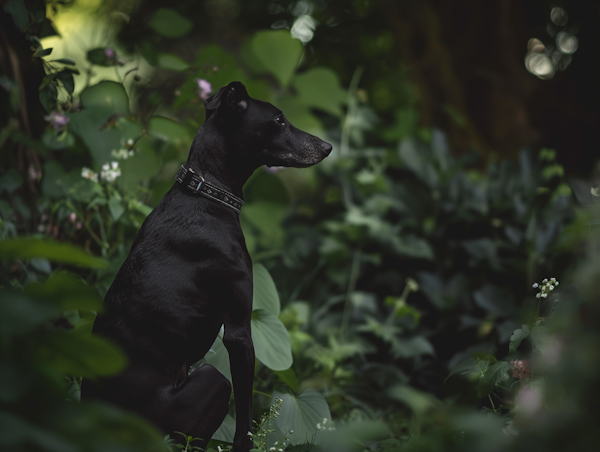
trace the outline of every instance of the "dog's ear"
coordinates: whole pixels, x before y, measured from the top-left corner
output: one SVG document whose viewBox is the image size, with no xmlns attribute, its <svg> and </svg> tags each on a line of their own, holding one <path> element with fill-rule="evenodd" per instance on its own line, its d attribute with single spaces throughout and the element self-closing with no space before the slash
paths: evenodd
<svg viewBox="0 0 600 452">
<path fill-rule="evenodd" d="M 237 81 L 231 83 L 225 87 L 220 88 L 218 92 L 212 96 L 208 97 L 205 101 L 206 115 L 207 120 L 213 113 L 217 111 L 242 113 L 248 108 L 249 96 L 245 87 L 242 83 Z"/>
</svg>

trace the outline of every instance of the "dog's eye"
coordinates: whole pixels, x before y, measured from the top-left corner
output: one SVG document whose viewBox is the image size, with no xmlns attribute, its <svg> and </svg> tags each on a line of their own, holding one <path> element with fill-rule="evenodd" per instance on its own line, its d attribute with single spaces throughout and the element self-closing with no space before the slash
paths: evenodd
<svg viewBox="0 0 600 452">
<path fill-rule="evenodd" d="M 283 116 L 279 116 L 275 118 L 275 122 L 276 121 L 278 125 L 285 125 L 285 120 Z"/>
</svg>

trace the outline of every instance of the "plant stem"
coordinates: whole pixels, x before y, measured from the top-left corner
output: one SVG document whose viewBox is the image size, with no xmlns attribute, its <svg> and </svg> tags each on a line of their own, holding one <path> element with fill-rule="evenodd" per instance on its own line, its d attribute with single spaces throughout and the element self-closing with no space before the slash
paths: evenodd
<svg viewBox="0 0 600 452">
<path fill-rule="evenodd" d="M 358 103 L 356 96 L 356 91 L 364 70 L 364 66 L 358 66 L 354 72 L 348 91 L 348 110 L 342 128 L 340 146 L 340 157 L 348 157 L 350 153 L 350 148 L 349 144 L 351 128 L 357 111 Z M 341 181 L 344 204 L 346 208 L 353 206 L 353 203 L 351 189 L 349 182 L 345 174 L 342 174 Z"/>
<path fill-rule="evenodd" d="M 258 394 L 265 396 L 269 398 L 272 398 L 272 395 L 259 391 L 254 389 L 253 392 L 253 393 Z"/>
<path fill-rule="evenodd" d="M 493 401 L 490 394 L 488 394 L 488 399 L 489 397 L 490 402 L 495 413 L 496 413 L 496 411 L 495 407 L 493 403 Z"/>
<path fill-rule="evenodd" d="M 347 291 L 345 299 L 344 308 L 342 315 L 342 320 L 340 328 L 340 332 L 339 336 L 342 341 L 345 339 L 350 320 L 351 306 L 350 297 L 355 288 L 358 277 L 359 266 L 360 262 L 360 255 L 361 253 L 359 249 L 355 250 L 352 262 L 351 267 Z"/>
</svg>

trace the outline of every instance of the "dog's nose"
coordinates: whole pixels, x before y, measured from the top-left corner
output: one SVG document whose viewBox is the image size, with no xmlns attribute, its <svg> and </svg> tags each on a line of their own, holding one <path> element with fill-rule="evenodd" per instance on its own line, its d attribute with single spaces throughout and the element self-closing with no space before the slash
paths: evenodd
<svg viewBox="0 0 600 452">
<path fill-rule="evenodd" d="M 325 154 L 325 157 L 329 155 L 331 153 L 332 149 L 332 145 L 326 142 L 323 142 L 321 151 Z"/>
</svg>

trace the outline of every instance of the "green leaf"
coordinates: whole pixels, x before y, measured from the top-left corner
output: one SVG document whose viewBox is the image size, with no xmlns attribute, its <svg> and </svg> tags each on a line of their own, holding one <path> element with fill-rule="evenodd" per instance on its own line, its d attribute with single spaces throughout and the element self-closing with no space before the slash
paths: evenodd
<svg viewBox="0 0 600 452">
<path fill-rule="evenodd" d="M 39 89 L 39 91 L 43 90 L 46 87 L 58 76 L 58 73 L 53 73 L 45 75 L 38 89 Z"/>
<path fill-rule="evenodd" d="M 232 378 L 231 376 L 229 356 L 228 352 L 224 344 L 220 335 L 215 339 L 215 340 L 209 351 L 206 354 L 204 358 L 204 362 L 213 366 L 214 367 L 231 382 Z"/>
<path fill-rule="evenodd" d="M 438 183 L 438 175 L 434 167 L 429 160 L 430 151 L 415 139 L 408 139 L 401 142 L 398 146 L 398 154 L 405 166 L 411 170 L 426 184 L 431 188 L 436 188 Z"/>
<path fill-rule="evenodd" d="M 0 192 L 5 191 L 10 194 L 22 185 L 23 179 L 19 172 L 14 168 L 10 168 L 7 172 L 0 176 Z"/>
<path fill-rule="evenodd" d="M 121 200 L 115 196 L 111 197 L 108 203 L 109 209 L 111 213 L 111 215 L 115 221 L 118 221 L 119 219 L 123 214 L 125 210 L 125 209 Z"/>
<path fill-rule="evenodd" d="M 277 397 L 283 400 L 282 407 L 278 418 L 274 421 L 278 431 L 269 438 L 269 442 L 277 440 L 280 441 L 284 438 L 277 438 L 279 432 L 286 433 L 293 430 L 293 433 L 288 433 L 290 445 L 297 445 L 302 444 L 314 436 L 317 431 L 317 424 L 323 423 L 323 419 L 331 420 L 331 414 L 327 403 L 324 397 L 318 392 L 312 389 L 308 389 L 296 396 L 288 392 L 282 392 L 274 391 L 271 403 L 272 405 Z"/>
<path fill-rule="evenodd" d="M 112 53 L 109 51 L 108 53 L 106 47 L 102 47 L 89 50 L 86 55 L 88 61 L 92 64 L 100 66 L 107 67 L 115 66 L 116 62 L 115 56 L 108 56 Z M 115 50 L 109 49 L 113 52 Z"/>
<path fill-rule="evenodd" d="M 69 71 L 63 70 L 58 74 L 58 78 L 62 83 L 67 92 L 71 95 L 72 95 L 74 90 L 75 84 L 73 74 Z"/>
<path fill-rule="evenodd" d="M 213 434 L 212 438 L 213 440 L 222 441 L 229 443 L 233 443 L 234 434 L 235 434 L 236 423 L 235 419 L 231 414 L 227 414 L 223 422 L 217 431 Z"/>
<path fill-rule="evenodd" d="M 86 267 L 98 268 L 107 267 L 106 261 L 86 253 L 81 249 L 73 245 L 67 243 L 63 243 L 48 239 L 38 239 L 26 237 L 21 237 L 14 239 L 0 242 L 0 257 L 8 260 L 25 259 L 29 259 L 37 257 L 42 257 L 54 262 L 69 264 Z"/>
<path fill-rule="evenodd" d="M 75 66 L 76 64 L 74 60 L 66 58 L 61 58 L 59 59 L 51 60 L 51 62 L 56 62 L 68 65 Z"/>
<path fill-rule="evenodd" d="M 159 34 L 165 37 L 172 38 L 183 36 L 193 29 L 193 22 L 176 11 L 170 8 L 158 8 L 148 23 L 149 27 Z"/>
<path fill-rule="evenodd" d="M 4 336 L 8 336 L 24 334 L 28 333 L 36 327 L 48 321 L 56 318 L 60 312 L 57 305 L 41 300 L 36 299 L 25 294 L 4 289 L 0 289 L 0 333 Z"/>
<path fill-rule="evenodd" d="M 42 141 L 45 145 L 51 149 L 57 150 L 62 149 L 70 148 L 75 144 L 74 136 L 66 131 L 58 133 L 53 128 L 47 127 L 42 136 Z M 80 171 L 76 169 L 76 173 L 80 173 Z"/>
<path fill-rule="evenodd" d="M 425 355 L 435 356 L 435 350 L 429 340 L 424 335 L 419 335 L 404 339 L 397 339 L 393 341 L 392 346 L 393 355 L 397 358 L 410 358 Z"/>
<path fill-rule="evenodd" d="M 52 111 L 56 103 L 57 95 L 57 89 L 55 84 L 51 83 L 43 89 L 39 91 L 39 98 L 40 102 L 48 114 Z"/>
<path fill-rule="evenodd" d="M 522 328 L 514 330 L 510 338 L 509 350 L 509 354 L 514 353 L 518 348 L 522 341 L 531 335 L 531 331 L 528 325 L 522 325 Z"/>
<path fill-rule="evenodd" d="M 405 385 L 398 385 L 389 389 L 387 393 L 390 397 L 403 403 L 409 407 L 415 415 L 420 416 L 424 414 L 430 409 L 441 403 L 431 395 Z"/>
<path fill-rule="evenodd" d="M 409 236 L 396 236 L 392 237 L 391 241 L 393 249 L 398 253 L 405 256 L 410 257 L 429 260 L 434 260 L 434 253 L 432 248 L 428 241 L 410 234 Z"/>
<path fill-rule="evenodd" d="M 25 6 L 23 0 L 6 0 L 3 10 L 11 15 L 15 24 L 19 30 L 23 31 L 29 26 L 30 20 L 29 13 Z"/>
<path fill-rule="evenodd" d="M 263 68 L 263 72 L 268 72 L 275 76 L 282 87 L 286 87 L 289 83 L 296 69 L 298 63 L 303 52 L 303 47 L 301 42 L 291 37 L 290 32 L 286 30 L 259 31 L 251 38 L 250 49 L 254 55 L 261 64 Z"/>
<path fill-rule="evenodd" d="M 121 148 L 125 139 L 141 136 L 142 132 L 141 124 L 129 116 L 129 100 L 122 84 L 110 81 L 104 81 L 84 90 L 80 97 L 83 109 L 81 113 L 71 113 L 67 115 L 71 118 L 70 131 L 79 136 L 92 155 L 96 171 L 104 164 L 114 159 L 111 154 L 113 150 L 117 150 Z"/>
<path fill-rule="evenodd" d="M 53 48 L 49 48 L 43 49 L 40 45 L 34 53 L 33 57 L 41 57 L 46 56 L 52 53 Z"/>
<path fill-rule="evenodd" d="M 328 68 L 314 68 L 295 77 L 294 84 L 298 92 L 298 95 L 303 102 L 312 107 L 320 109 L 338 117 L 343 115 L 341 107 L 347 100 L 347 92 L 341 88 L 337 74 L 332 70 Z"/>
<path fill-rule="evenodd" d="M 50 300 L 65 310 L 82 309 L 96 311 L 101 308 L 102 300 L 96 289 L 80 280 L 73 275 L 65 272 L 61 272 L 53 275 L 46 281 L 42 283 L 37 283 L 26 286 L 23 293 L 30 296 L 43 300 Z"/>
<path fill-rule="evenodd" d="M 443 383 L 445 383 L 450 377 L 456 374 L 464 375 L 471 373 L 479 373 L 479 368 L 475 359 L 471 358 L 466 360 L 455 365 L 450 371 L 450 372 L 446 378 Z"/>
<path fill-rule="evenodd" d="M 508 371 L 513 368 L 513 365 L 507 362 L 501 361 L 484 369 L 484 373 L 479 380 L 478 388 L 479 396 L 484 397 L 491 393 L 497 385 L 508 379 Z"/>
<path fill-rule="evenodd" d="M 477 305 L 493 315 L 506 316 L 511 312 L 512 299 L 511 293 L 506 289 L 487 284 L 482 288 L 474 293 L 473 296 Z"/>
<path fill-rule="evenodd" d="M 299 385 L 298 379 L 295 372 L 292 368 L 290 368 L 283 371 L 273 371 L 280 379 L 282 381 L 289 386 L 292 391 L 297 392 Z"/>
<path fill-rule="evenodd" d="M 406 316 L 412 316 L 414 321 L 415 325 L 418 325 L 421 315 L 419 311 L 406 303 L 405 299 L 397 297 L 386 297 L 385 302 L 386 304 L 394 306 L 394 312 L 396 317 L 399 318 Z"/>
<path fill-rule="evenodd" d="M 182 71 L 188 69 L 189 67 L 188 63 L 187 63 L 179 57 L 175 55 L 166 53 L 160 53 L 157 58 L 157 65 L 162 68 L 171 70 L 176 71 Z"/>
<path fill-rule="evenodd" d="M 147 127 L 147 131 L 149 136 L 158 138 L 174 147 L 181 157 L 188 152 L 195 135 L 195 132 L 189 127 L 185 125 L 168 118 L 157 116 L 152 116 L 148 122 Z M 142 140 L 136 144 L 136 148 L 140 144 Z"/>
<path fill-rule="evenodd" d="M 275 316 L 279 316 L 280 312 L 280 302 L 277 290 L 274 282 L 268 271 L 262 264 L 257 263 L 253 265 L 253 310 L 263 309 L 268 311 Z"/>
<path fill-rule="evenodd" d="M 96 316 L 96 312 L 85 310 L 80 310 L 79 313 L 80 317 L 79 320 L 75 326 L 74 331 L 79 334 L 87 335 L 91 335 Z"/>
<path fill-rule="evenodd" d="M 39 344 L 37 359 L 47 363 L 61 373 L 73 375 L 80 375 L 85 378 L 92 378 L 98 376 L 106 376 L 116 374 L 124 368 L 127 362 L 125 355 L 114 345 L 105 339 L 97 336 L 89 336 L 72 332 L 56 331 L 47 335 L 43 343 Z"/>
<path fill-rule="evenodd" d="M 287 206 L 277 203 L 261 201 L 244 204 L 241 215 L 244 221 L 249 223 L 260 232 L 259 239 L 264 246 L 268 248 L 273 248 L 281 245 L 285 237 L 285 233 L 281 225 L 281 223 L 287 214 L 289 210 Z"/>
<path fill-rule="evenodd" d="M 290 339 L 287 330 L 281 321 L 274 315 L 268 311 L 263 309 L 259 309 L 252 312 L 251 328 L 256 357 L 266 366 L 273 370 L 277 370 L 281 371 L 290 368 L 293 362 Z"/>
<path fill-rule="evenodd" d="M 368 421 L 362 420 L 357 422 L 351 422 L 342 426 L 331 432 L 323 432 L 321 446 L 319 450 L 330 452 L 361 452 L 365 450 L 365 442 L 376 441 L 387 439 L 392 435 L 389 429 L 382 421 Z M 389 452 L 398 452 L 393 449 Z M 386 451 L 387 447 L 382 450 Z"/>
</svg>

